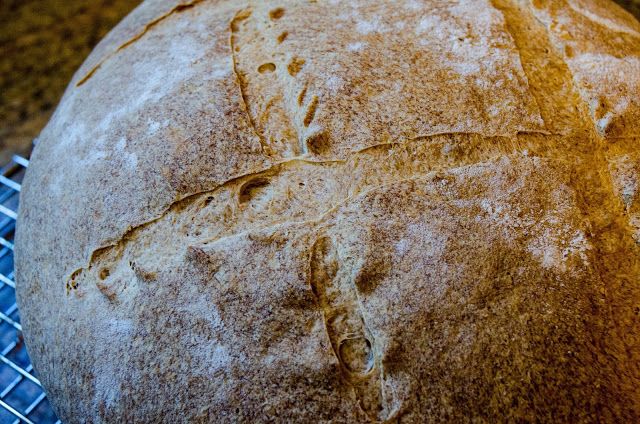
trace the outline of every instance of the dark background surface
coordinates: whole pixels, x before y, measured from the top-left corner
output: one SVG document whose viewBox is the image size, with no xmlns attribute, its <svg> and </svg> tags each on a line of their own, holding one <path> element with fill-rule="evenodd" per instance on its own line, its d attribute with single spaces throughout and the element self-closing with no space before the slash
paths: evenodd
<svg viewBox="0 0 640 424">
<path fill-rule="evenodd" d="M 118 22 L 141 1 L 139 0 L 0 0 L 0 166 L 7 162 L 13 152 L 28 155 L 32 140 L 44 126 L 73 74 L 98 41 Z M 640 0 L 615 0 L 633 13 L 640 21 Z"/>
<path fill-rule="evenodd" d="M 622 6 L 631 12 L 631 13 L 635 15 L 638 20 L 640 20 L 640 0 L 614 0 L 614 1 Z"/>
<path fill-rule="evenodd" d="M 0 166 L 4 165 L 13 153 L 27 154 L 32 142 L 46 123 L 73 74 L 100 39 L 130 11 L 139 4 L 141 0 L 0 0 Z"/>
</svg>

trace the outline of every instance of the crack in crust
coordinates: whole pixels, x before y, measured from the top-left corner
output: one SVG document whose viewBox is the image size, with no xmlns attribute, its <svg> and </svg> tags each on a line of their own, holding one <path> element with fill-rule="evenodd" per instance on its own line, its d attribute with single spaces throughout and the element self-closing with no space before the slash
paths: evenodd
<svg viewBox="0 0 640 424">
<path fill-rule="evenodd" d="M 288 54 L 287 46 L 282 46 L 276 33 L 283 28 L 275 23 L 276 28 L 261 21 L 265 10 L 248 8 L 236 12 L 229 25 L 229 39 L 234 73 L 239 87 L 242 106 L 253 131 L 260 141 L 263 153 L 267 156 L 281 158 L 294 157 L 306 152 L 300 141 L 312 117 L 305 119 L 302 126 L 301 106 L 287 100 L 287 93 L 299 90 L 302 83 L 299 73 L 306 62 L 304 58 L 294 56 L 286 67 L 281 59 Z"/>
<path fill-rule="evenodd" d="M 246 8 L 237 12 L 229 23 L 229 42 L 231 54 L 233 71 L 238 85 L 244 110 L 250 125 L 254 133 L 259 140 L 263 154 L 266 153 L 266 143 L 262 134 L 258 131 L 248 105 L 246 90 L 245 92 L 246 83 L 243 76 L 238 72 L 236 49 L 236 37 L 235 33 L 239 30 L 238 23 L 249 18 L 252 12 L 251 8 Z"/>
<path fill-rule="evenodd" d="M 464 156 L 456 157 L 447 165 L 433 167 L 435 171 L 444 171 L 462 166 L 470 165 L 489 161 L 503 155 L 508 155 L 520 152 L 535 151 L 537 156 L 554 155 L 548 152 L 549 148 L 555 144 L 561 145 L 564 137 L 548 136 L 541 139 L 539 134 L 533 134 L 525 133 L 513 138 L 507 137 L 498 137 L 488 138 L 479 134 L 463 132 L 459 133 L 444 133 L 431 136 L 422 136 L 402 141 L 395 142 L 381 143 L 352 152 L 349 156 L 341 159 L 314 160 L 304 157 L 296 157 L 273 163 L 269 167 L 238 175 L 208 190 L 190 194 L 179 199 L 167 206 L 163 212 L 153 219 L 139 224 L 130 226 L 122 235 L 112 241 L 94 249 L 87 259 L 87 266 L 72 269 L 73 274 L 91 268 L 99 255 L 110 249 L 123 249 L 130 239 L 134 239 L 134 233 L 143 229 L 159 221 L 173 210 L 180 209 L 191 203 L 195 202 L 203 196 L 209 196 L 239 181 L 254 176 L 261 177 L 266 175 L 274 176 L 281 172 L 285 167 L 303 164 L 322 167 L 332 165 L 344 166 L 357 159 L 358 156 L 367 154 L 377 149 L 382 149 L 386 150 L 405 145 L 409 148 L 412 143 L 428 143 L 432 138 L 450 135 L 465 135 L 486 141 L 493 140 L 494 142 L 487 145 L 479 145 L 471 148 Z M 332 212 L 337 208 L 353 199 L 385 184 L 381 184 L 361 191 L 357 190 L 336 203 L 325 208 L 324 212 L 311 219 L 303 222 L 314 222 L 321 219 Z M 203 242 L 212 242 L 216 239 L 202 239 Z M 392 183 L 396 183 L 405 179 L 394 179 Z"/>
<path fill-rule="evenodd" d="M 352 386 L 358 398 L 360 407 L 375 422 L 387 421 L 397 414 L 397 410 L 390 402 L 382 384 L 383 372 L 380 356 L 377 352 L 375 339 L 367 327 L 358 298 L 357 288 L 354 282 L 340 272 L 341 264 L 336 245 L 330 237 L 322 236 L 312 244 L 309 269 L 309 284 L 322 311 L 325 324 L 325 330 L 331 343 L 333 352 L 339 363 L 342 376 L 348 384 Z"/>
<path fill-rule="evenodd" d="M 169 11 L 146 24 L 143 30 L 121 45 L 114 51 L 102 59 L 76 83 L 76 87 L 80 87 L 89 80 L 104 63 L 121 51 L 140 39 L 151 29 L 172 15 L 191 8 L 206 0 L 193 0 L 187 3 L 182 3 L 177 5 Z"/>
</svg>

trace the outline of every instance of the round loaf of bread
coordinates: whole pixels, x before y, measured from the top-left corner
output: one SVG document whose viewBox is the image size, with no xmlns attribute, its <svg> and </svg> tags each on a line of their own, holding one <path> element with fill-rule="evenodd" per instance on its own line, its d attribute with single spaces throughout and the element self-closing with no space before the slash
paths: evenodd
<svg viewBox="0 0 640 424">
<path fill-rule="evenodd" d="M 608 0 L 472 0 L 334 1 L 147 0 L 102 41 L 74 77 L 53 117 L 39 138 L 23 187 L 16 244 L 17 288 L 29 354 L 58 416 L 66 423 L 185 422 L 639 422 L 640 416 L 640 23 Z"/>
</svg>

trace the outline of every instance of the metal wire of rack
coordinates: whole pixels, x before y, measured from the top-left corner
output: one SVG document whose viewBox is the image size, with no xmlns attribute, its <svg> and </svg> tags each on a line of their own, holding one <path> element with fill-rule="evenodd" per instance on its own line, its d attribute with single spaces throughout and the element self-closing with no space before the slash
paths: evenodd
<svg viewBox="0 0 640 424">
<path fill-rule="evenodd" d="M 21 424 L 19 423 L 39 424 L 60 423 L 48 402 L 40 383 L 35 374 L 25 347 L 15 295 L 13 252 L 13 240 L 22 179 L 29 162 L 23 157 L 13 156 L 12 160 L 0 169 L 0 423 Z"/>
</svg>

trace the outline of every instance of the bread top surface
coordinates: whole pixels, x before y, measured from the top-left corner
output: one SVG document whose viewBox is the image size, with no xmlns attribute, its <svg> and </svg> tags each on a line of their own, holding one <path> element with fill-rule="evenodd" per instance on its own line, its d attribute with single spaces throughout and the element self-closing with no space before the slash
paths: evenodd
<svg viewBox="0 0 640 424">
<path fill-rule="evenodd" d="M 76 74 L 51 121 L 40 136 L 24 185 L 16 245 L 18 294 L 30 353 L 59 416 L 65 421 L 180 420 L 303 420 L 368 421 L 480 418 L 610 420 L 639 418 L 640 392 L 638 321 L 639 288 L 640 192 L 640 24 L 622 10 L 605 1 L 242 2 L 197 0 L 189 2 L 146 1 L 101 42 Z"/>
</svg>

